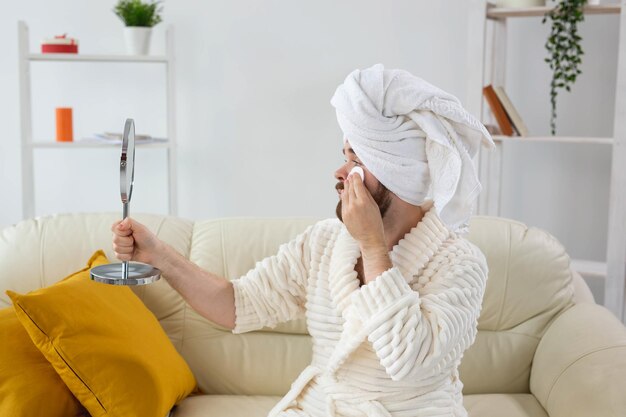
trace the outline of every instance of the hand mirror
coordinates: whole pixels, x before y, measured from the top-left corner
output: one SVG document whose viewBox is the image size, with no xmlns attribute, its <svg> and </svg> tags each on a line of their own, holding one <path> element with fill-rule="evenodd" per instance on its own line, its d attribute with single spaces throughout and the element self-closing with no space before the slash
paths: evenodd
<svg viewBox="0 0 626 417">
<path fill-rule="evenodd" d="M 151 283 L 156 281 L 160 278 L 161 274 L 160 270 L 149 265 L 143 263 L 123 261 L 122 263 L 105 264 L 92 268 L 90 272 L 91 279 L 98 282 L 114 285 L 142 285 Z M 134 121 L 131 119 L 126 119 L 122 141 L 122 149 L 120 163 L 120 191 L 123 208 L 123 219 L 129 216 L 129 207 L 132 194 L 134 179 L 135 143 L 135 136 Z"/>
</svg>

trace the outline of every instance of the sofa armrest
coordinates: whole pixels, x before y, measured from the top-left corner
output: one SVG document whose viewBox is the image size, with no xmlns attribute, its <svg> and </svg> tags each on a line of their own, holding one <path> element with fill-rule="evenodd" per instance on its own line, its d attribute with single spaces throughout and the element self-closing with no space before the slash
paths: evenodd
<svg viewBox="0 0 626 417">
<path fill-rule="evenodd" d="M 626 416 L 626 398 L 624 391 L 626 384 L 626 327 L 605 308 L 596 304 L 583 303 L 576 304 L 555 319 L 542 338 L 537 348 L 531 369 L 530 386 L 531 391 L 551 417 L 616 416 Z"/>
</svg>

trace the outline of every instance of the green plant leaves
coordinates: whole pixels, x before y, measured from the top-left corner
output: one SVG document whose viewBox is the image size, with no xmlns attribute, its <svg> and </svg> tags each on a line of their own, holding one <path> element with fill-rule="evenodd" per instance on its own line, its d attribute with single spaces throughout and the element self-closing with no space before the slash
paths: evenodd
<svg viewBox="0 0 626 417">
<path fill-rule="evenodd" d="M 160 1 L 156 1 L 145 3 L 140 0 L 119 0 L 113 10 L 116 15 L 123 21 L 126 26 L 141 27 L 152 27 L 161 22 L 161 18 L 160 14 L 163 8 L 159 6 Z"/>
<path fill-rule="evenodd" d="M 552 135 L 556 134 L 556 99 L 559 87 L 571 92 L 571 86 L 576 80 L 577 75 L 582 73 L 577 66 L 582 63 L 581 56 L 585 54 L 580 44 L 582 37 L 578 35 L 577 25 L 584 20 L 583 6 L 587 3 L 587 0 L 561 0 L 556 7 L 544 15 L 541 23 L 545 23 L 549 18 L 552 22 L 551 31 L 545 45 L 550 57 L 544 59 L 553 72 L 550 94 L 552 107 L 551 121 L 550 122 Z"/>
</svg>

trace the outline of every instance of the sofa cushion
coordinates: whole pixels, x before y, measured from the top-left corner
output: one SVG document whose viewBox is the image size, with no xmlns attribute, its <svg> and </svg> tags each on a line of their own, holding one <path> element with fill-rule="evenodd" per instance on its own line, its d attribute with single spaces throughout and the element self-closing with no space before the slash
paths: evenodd
<svg viewBox="0 0 626 417">
<path fill-rule="evenodd" d="M 189 397 L 183 401 L 174 409 L 174 417 L 262 417 L 266 417 L 271 409 L 277 404 L 281 397 L 277 396 L 256 396 L 234 395 L 201 395 Z"/>
<path fill-rule="evenodd" d="M 230 332 L 199 325 L 192 330 L 202 340 L 194 340 L 195 343 L 185 343 L 182 351 L 190 364 L 201 371 L 196 373 L 198 384 L 204 393 L 256 395 L 284 395 L 292 383 L 306 366 L 310 364 L 312 355 L 311 336 L 298 334 L 274 334 L 266 332 L 253 332 L 243 335 L 235 335 Z M 189 326 L 193 326 L 193 322 L 201 323 L 205 321 L 190 309 L 185 320 Z"/>
<path fill-rule="evenodd" d="M 463 399 L 464 405 L 470 417 L 548 417 L 548 415 L 536 399 L 532 394 L 477 394 L 475 395 L 466 395 Z"/>
<path fill-rule="evenodd" d="M 479 323 L 479 329 L 496 332 L 516 329 L 521 333 L 541 337 L 549 324 L 557 314 L 572 305 L 573 295 L 572 274 L 570 268 L 570 259 L 565 249 L 556 238 L 543 229 L 527 226 L 520 222 L 508 219 L 482 216 L 474 216 L 470 223 L 470 232 L 467 238 L 479 247 L 487 258 L 489 269 L 489 277 Z"/>
<path fill-rule="evenodd" d="M 304 319 L 283 323 L 272 329 L 265 329 L 235 336 L 228 330 L 215 326 L 186 306 L 184 331 L 185 339 L 181 352 L 198 377 L 198 383 L 202 392 L 211 394 L 284 395 L 296 377 L 311 361 L 311 342 Z M 311 218 L 234 218 L 195 222 L 189 259 L 204 269 L 229 279 L 238 278 L 246 273 L 265 257 L 275 255 L 280 245 L 290 240 L 316 220 Z M 238 372 L 245 368 L 245 378 Z"/>
<path fill-rule="evenodd" d="M 195 387 L 194 377 L 182 357 L 178 354 L 154 316 L 128 288 L 97 283 L 90 280 L 89 275 L 91 267 L 108 263 L 103 251 L 97 251 L 89 261 L 86 267 L 56 285 L 34 291 L 25 296 L 9 291 L 17 316 L 35 344 L 52 365 L 68 387 L 93 417 L 126 415 L 165 416 L 171 407 L 190 393 Z"/>
<path fill-rule="evenodd" d="M 201 395 L 186 398 L 177 406 L 174 413 L 174 417 L 213 417 L 217 416 L 240 417 L 265 417 L 281 397 L 277 396 L 212 395 Z M 471 417 L 549 417 L 532 394 L 481 394 L 464 396 L 464 405 Z"/>
<path fill-rule="evenodd" d="M 569 256 L 556 238 L 546 231 L 510 219 L 482 216 L 473 216 L 470 222 L 470 233 L 466 238 L 479 247 L 487 259 L 489 270 L 489 275 L 478 326 L 478 332 L 475 343 L 466 351 L 459 370 L 461 379 L 464 384 L 464 394 L 501 393 L 530 393 L 529 383 L 532 360 L 539 341 L 555 317 L 573 305 L 573 287 Z"/>
</svg>

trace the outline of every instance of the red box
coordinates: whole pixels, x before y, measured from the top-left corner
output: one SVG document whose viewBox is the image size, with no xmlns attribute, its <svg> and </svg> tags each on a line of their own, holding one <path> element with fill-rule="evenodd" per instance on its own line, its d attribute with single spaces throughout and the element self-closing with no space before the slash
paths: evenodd
<svg viewBox="0 0 626 417">
<path fill-rule="evenodd" d="M 49 44 L 41 44 L 41 53 L 78 53 L 78 45 L 74 44 L 75 45 L 69 45 Z"/>
<path fill-rule="evenodd" d="M 42 42 L 41 47 L 41 53 L 78 53 L 78 41 L 73 38 L 69 38 L 64 35 L 55 36 L 54 38 L 50 39 L 46 39 Z"/>
</svg>

